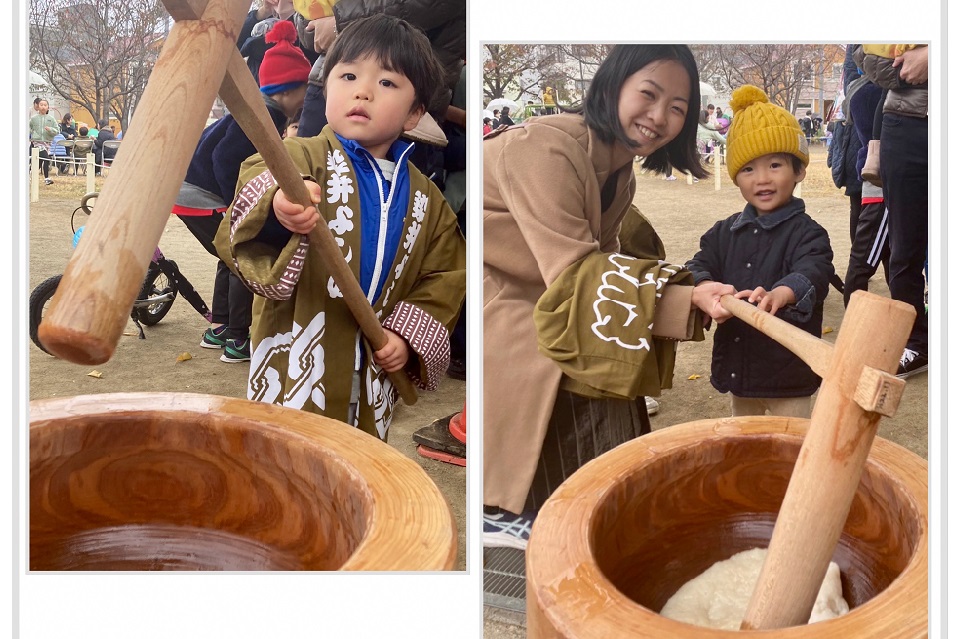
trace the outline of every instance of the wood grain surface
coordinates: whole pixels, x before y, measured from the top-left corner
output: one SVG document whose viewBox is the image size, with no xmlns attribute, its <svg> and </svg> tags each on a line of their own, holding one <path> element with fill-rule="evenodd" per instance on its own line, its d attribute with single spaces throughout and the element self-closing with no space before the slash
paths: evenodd
<svg viewBox="0 0 960 639">
<path fill-rule="evenodd" d="M 853 610 L 841 618 L 808 626 L 736 632 L 700 628 L 661 617 L 657 612 L 681 585 L 715 562 L 750 547 L 767 545 L 809 422 L 785 417 L 749 417 L 699 421 L 665 428 L 623 445 L 584 466 L 555 492 L 536 519 L 527 553 L 527 625 L 530 639 L 634 637 L 656 639 L 667 637 L 714 639 L 742 636 L 792 639 L 868 637 L 918 639 L 927 635 L 927 471 L 925 461 L 905 449 L 876 438 L 832 557 L 841 567 L 844 595 Z"/>
<path fill-rule="evenodd" d="M 767 554 L 741 626 L 745 629 L 774 629 L 804 623 L 809 617 L 832 555 L 839 540 L 881 417 L 880 413 L 864 410 L 857 401 L 857 390 L 865 368 L 870 368 L 885 373 L 895 373 L 915 318 L 915 310 L 908 304 L 862 291 L 855 291 L 851 297 L 813 408 L 809 428 L 780 509 Z M 767 325 L 787 324 L 771 315 Z M 780 342 L 793 350 L 791 341 Z"/>
<path fill-rule="evenodd" d="M 377 439 L 337 421 L 291 409 L 239 399 L 175 393 L 132 393 L 31 401 L 30 450 L 30 569 L 42 570 L 450 570 L 456 557 L 456 531 L 448 504 L 419 465 Z"/>
<path fill-rule="evenodd" d="M 87 365 L 104 363 L 112 356 L 146 272 L 147 267 L 163 231 L 231 55 L 236 52 L 236 38 L 250 3 L 245 0 L 209 0 L 200 19 L 175 21 L 155 65 L 104 185 L 94 215 L 90 216 L 84 235 L 66 268 L 49 310 L 39 328 L 39 338 L 51 353 L 70 362 Z"/>
</svg>

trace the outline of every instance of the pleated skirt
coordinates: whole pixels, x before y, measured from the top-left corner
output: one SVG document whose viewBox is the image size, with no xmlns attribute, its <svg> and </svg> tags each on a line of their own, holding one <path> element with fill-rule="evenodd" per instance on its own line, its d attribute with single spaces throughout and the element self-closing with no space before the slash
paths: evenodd
<svg viewBox="0 0 960 639">
<path fill-rule="evenodd" d="M 643 396 L 634 400 L 594 399 L 581 396 L 560 389 L 553 409 L 534 478 L 524 509 L 530 512 L 536 512 L 561 483 L 587 462 L 625 442 L 652 431 Z"/>
</svg>

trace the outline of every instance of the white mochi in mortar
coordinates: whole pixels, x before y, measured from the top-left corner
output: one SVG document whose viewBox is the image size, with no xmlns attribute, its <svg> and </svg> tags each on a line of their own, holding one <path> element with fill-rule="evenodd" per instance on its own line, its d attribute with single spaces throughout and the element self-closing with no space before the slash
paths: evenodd
<svg viewBox="0 0 960 639">
<path fill-rule="evenodd" d="M 767 552 L 766 548 L 755 548 L 737 554 L 728 559 L 716 563 L 699 575 L 682 586 L 667 602 L 660 613 L 664 617 L 708 628 L 732 630 L 739 629 Z M 843 599 L 839 566 L 831 562 L 814 604 L 809 623 L 835 618 L 850 611 L 847 602 Z"/>
</svg>

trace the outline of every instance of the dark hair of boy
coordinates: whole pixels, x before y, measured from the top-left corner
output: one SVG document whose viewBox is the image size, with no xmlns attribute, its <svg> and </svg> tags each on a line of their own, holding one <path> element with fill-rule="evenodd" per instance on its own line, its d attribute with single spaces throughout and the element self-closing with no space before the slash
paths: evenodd
<svg viewBox="0 0 960 639">
<path fill-rule="evenodd" d="M 676 138 L 644 159 L 643 168 L 664 174 L 670 166 L 700 179 L 709 175 L 702 164 L 696 144 L 700 99 L 699 73 L 692 53 L 687 45 L 616 45 L 600 66 L 590 85 L 581 107 L 575 110 L 583 113 L 587 125 L 596 132 L 600 139 L 609 144 L 619 141 L 631 150 L 635 145 L 623 130 L 619 119 L 619 101 L 621 89 L 627 78 L 653 62 L 671 60 L 678 62 L 688 72 L 691 88 L 687 113 L 682 129 Z"/>
<path fill-rule="evenodd" d="M 81 137 L 85 137 L 88 135 L 89 131 L 88 127 L 84 126 L 81 126 L 78 131 L 78 133 Z"/>
<path fill-rule="evenodd" d="M 288 118 L 284 126 L 284 131 L 288 127 L 294 124 L 298 124 L 302 116 L 303 109 L 301 106 L 292 117 Z"/>
<path fill-rule="evenodd" d="M 430 42 L 424 33 L 406 21 L 383 14 L 377 14 L 352 22 L 341 32 L 326 56 L 322 78 L 324 87 L 332 67 L 341 62 L 353 62 L 373 55 L 384 69 L 404 75 L 412 83 L 415 93 L 415 100 L 411 111 L 421 107 L 426 109 L 435 93 L 440 89 L 443 77 L 443 71 L 433 52 Z"/>
</svg>

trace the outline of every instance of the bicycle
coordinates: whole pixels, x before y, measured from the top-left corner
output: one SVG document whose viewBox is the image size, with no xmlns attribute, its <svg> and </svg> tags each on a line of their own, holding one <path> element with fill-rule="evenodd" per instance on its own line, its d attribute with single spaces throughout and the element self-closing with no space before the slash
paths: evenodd
<svg viewBox="0 0 960 639">
<path fill-rule="evenodd" d="M 139 339 L 147 339 L 142 326 L 155 326 L 167 315 L 179 293 L 207 322 L 212 322 L 212 313 L 202 298 L 179 268 L 176 262 L 165 257 L 158 246 L 149 265 L 142 285 L 131 310 L 131 317 L 139 332 Z M 45 352 L 50 353 L 39 340 L 38 331 L 46 307 L 58 288 L 63 275 L 55 275 L 41 282 L 31 293 L 29 303 L 30 338 L 35 345 Z M 76 226 L 76 217 L 81 211 L 88 216 L 92 213 L 92 205 L 100 193 L 93 192 L 85 195 L 71 216 L 71 229 L 73 233 L 73 245 L 75 249 L 81 237 L 84 226 Z"/>
</svg>

